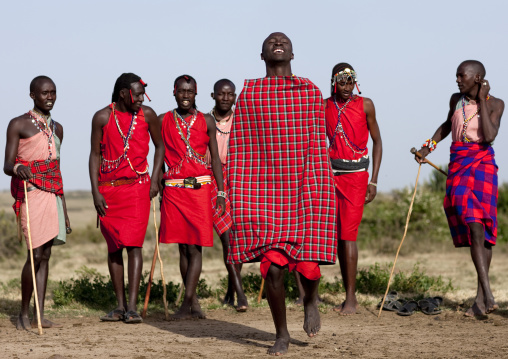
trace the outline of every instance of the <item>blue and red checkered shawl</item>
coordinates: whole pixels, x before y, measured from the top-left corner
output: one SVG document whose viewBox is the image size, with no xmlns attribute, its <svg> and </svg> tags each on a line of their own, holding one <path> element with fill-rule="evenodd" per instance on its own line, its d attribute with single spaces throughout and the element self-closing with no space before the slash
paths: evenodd
<svg viewBox="0 0 508 359">
<path fill-rule="evenodd" d="M 296 77 L 269 77 L 246 81 L 237 102 L 228 153 L 228 165 L 229 197 L 231 201 L 233 223 L 228 262 L 235 263 L 254 261 L 263 253 L 272 249 L 280 249 L 298 261 L 313 261 L 333 264 L 336 260 L 336 219 L 335 196 L 331 171 L 326 146 L 325 120 L 323 100 L 319 89 L 308 79 Z"/>
<path fill-rule="evenodd" d="M 471 246 L 470 232 L 467 223 L 475 222 L 483 224 L 485 231 L 485 239 L 493 245 L 496 243 L 497 231 L 497 213 L 498 179 L 497 174 L 498 168 L 495 162 L 493 148 L 486 144 L 453 142 L 451 146 L 450 162 L 446 187 L 446 195 L 444 201 L 444 207 L 455 247 Z"/>
<path fill-rule="evenodd" d="M 33 175 L 29 182 L 39 189 L 43 191 L 54 193 L 59 196 L 63 195 L 63 187 L 62 178 L 59 166 L 59 162 L 55 160 L 48 161 L 44 160 L 38 160 L 29 162 L 27 161 L 16 159 L 16 163 L 20 163 L 29 168 Z M 19 215 L 21 204 L 24 198 L 24 188 L 23 181 L 16 176 L 11 177 L 11 194 L 15 200 L 13 206 L 16 216 Z"/>
</svg>

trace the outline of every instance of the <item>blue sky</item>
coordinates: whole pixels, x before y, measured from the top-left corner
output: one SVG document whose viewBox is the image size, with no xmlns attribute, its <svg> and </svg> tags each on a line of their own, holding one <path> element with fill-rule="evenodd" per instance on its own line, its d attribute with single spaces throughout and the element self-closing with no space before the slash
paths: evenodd
<svg viewBox="0 0 508 359">
<path fill-rule="evenodd" d="M 5 130 L 9 120 L 29 110 L 32 105 L 27 87 L 33 77 L 43 74 L 52 77 L 57 86 L 58 98 L 52 113 L 54 118 L 63 124 L 65 133 L 62 150 L 62 169 L 65 190 L 89 189 L 88 160 L 92 115 L 110 102 L 114 81 L 123 72 L 135 72 L 148 83 L 147 92 L 153 101 L 148 104 L 159 114 L 176 107 L 171 91 L 173 80 L 184 72 L 194 76 L 198 83 L 197 105 L 201 111 L 208 112 L 213 105 L 210 93 L 215 80 L 226 77 L 234 81 L 239 94 L 245 78 L 264 77 L 265 67 L 259 56 L 262 42 L 270 32 L 283 31 L 292 39 L 294 50 L 293 73 L 311 79 L 328 97 L 331 70 L 335 63 L 347 61 L 357 69 L 362 95 L 374 100 L 384 148 L 378 190 L 385 191 L 413 184 L 418 168 L 408 151 L 412 147 L 419 147 L 446 118 L 450 95 L 456 91 L 455 72 L 460 61 L 476 58 L 485 64 L 492 95 L 508 100 L 507 72 L 504 66 L 508 53 L 506 45 L 508 3 L 500 0 L 486 2 L 468 1 L 278 1 L 118 1 L 11 1 L 2 5 L 3 20 L 0 24 L 4 42 L 0 65 L 3 70 L 2 98 L 9 103 L 2 114 L 0 148 L 5 149 Z M 494 146 L 501 182 L 508 182 L 508 126 L 506 113 Z M 438 164 L 447 164 L 451 140 L 448 136 L 428 158 Z M 0 190 L 9 189 L 10 177 L 1 175 Z M 431 169 L 426 166 L 421 177 L 427 179 Z"/>
</svg>

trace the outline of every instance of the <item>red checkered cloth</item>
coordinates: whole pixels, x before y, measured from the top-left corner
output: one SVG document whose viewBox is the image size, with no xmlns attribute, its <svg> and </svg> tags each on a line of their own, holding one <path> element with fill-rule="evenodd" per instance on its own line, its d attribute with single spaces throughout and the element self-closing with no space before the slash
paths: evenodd
<svg viewBox="0 0 508 359">
<path fill-rule="evenodd" d="M 335 196 L 331 169 L 327 153 L 323 99 L 320 90 L 308 79 L 296 77 L 270 77 L 246 81 L 236 104 L 235 119 L 231 133 L 228 156 L 229 197 L 231 201 L 233 223 L 228 262 L 237 263 L 253 261 L 271 249 L 280 249 L 297 261 L 313 261 L 328 264 L 336 262 L 336 217 Z"/>
<path fill-rule="evenodd" d="M 471 246 L 471 238 L 468 223 L 482 223 L 485 231 L 485 240 L 495 246 L 497 234 L 498 167 L 495 162 L 493 148 L 485 144 L 457 142 L 452 142 L 449 169 L 446 185 L 446 195 L 444 201 L 444 207 L 455 247 Z"/>
<path fill-rule="evenodd" d="M 63 183 L 58 161 L 56 160 L 49 161 L 43 160 L 39 160 L 30 162 L 17 159 L 15 164 L 19 163 L 29 168 L 33 175 L 29 182 L 39 189 L 43 191 L 54 193 L 59 196 L 63 195 Z M 21 204 L 24 199 L 24 186 L 23 181 L 16 176 L 11 177 L 11 194 L 15 200 L 13 206 L 16 216 L 19 215 Z"/>
<path fill-rule="evenodd" d="M 217 184 L 215 178 L 212 173 L 212 178 L 211 199 L 213 211 L 213 226 L 215 230 L 219 236 L 231 228 L 232 224 L 231 211 L 231 206 L 229 198 L 225 199 L 226 206 L 226 210 L 223 216 L 221 216 L 216 208 L 216 202 L 217 198 L 218 190 Z M 222 167 L 224 182 L 224 191 L 228 192 L 227 191 L 227 180 L 226 182 L 227 174 L 227 166 L 223 164 Z"/>
</svg>

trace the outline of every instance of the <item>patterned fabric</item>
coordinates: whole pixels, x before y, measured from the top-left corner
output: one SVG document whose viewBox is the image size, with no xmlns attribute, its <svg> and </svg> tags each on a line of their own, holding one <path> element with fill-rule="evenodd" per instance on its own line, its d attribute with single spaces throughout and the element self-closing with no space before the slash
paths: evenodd
<svg viewBox="0 0 508 359">
<path fill-rule="evenodd" d="M 327 153 L 323 99 L 318 88 L 307 79 L 298 77 L 269 77 L 245 81 L 244 88 L 238 99 L 231 133 L 228 160 L 229 197 L 231 201 L 233 225 L 228 262 L 235 263 L 253 261 L 269 250 L 278 248 L 295 260 L 335 263 L 336 257 L 335 197 L 331 170 Z"/>
<path fill-rule="evenodd" d="M 49 161 L 43 160 L 39 160 L 28 162 L 17 158 L 15 163 L 20 163 L 29 168 L 33 175 L 33 177 L 28 181 L 36 187 L 43 191 L 53 193 L 60 196 L 63 195 L 63 187 L 62 178 L 59 166 L 59 162 L 55 160 Z M 19 215 L 21 204 L 24 198 L 24 188 L 23 181 L 16 176 L 12 176 L 11 181 L 11 194 L 15 200 L 13 208 L 17 216 Z"/>
<path fill-rule="evenodd" d="M 483 224 L 485 231 L 485 239 L 494 246 L 496 242 L 497 232 L 497 206 L 498 186 L 497 167 L 494 157 L 494 151 L 491 146 L 484 144 L 452 142 L 449 169 L 446 185 L 446 195 L 444 201 L 444 207 L 455 247 L 471 246 L 470 232 L 467 223 L 475 222 Z"/>
<path fill-rule="evenodd" d="M 219 236 L 231 228 L 232 224 L 231 211 L 231 205 L 230 201 L 228 197 L 225 198 L 226 210 L 223 216 L 220 216 L 217 208 L 216 210 L 216 205 L 218 190 L 217 184 L 214 176 L 212 174 L 212 179 L 211 200 L 213 211 L 213 226 L 215 230 Z M 224 182 L 224 191 L 227 192 L 227 180 L 226 182 L 227 174 L 227 165 L 222 165 L 223 174 Z"/>
</svg>

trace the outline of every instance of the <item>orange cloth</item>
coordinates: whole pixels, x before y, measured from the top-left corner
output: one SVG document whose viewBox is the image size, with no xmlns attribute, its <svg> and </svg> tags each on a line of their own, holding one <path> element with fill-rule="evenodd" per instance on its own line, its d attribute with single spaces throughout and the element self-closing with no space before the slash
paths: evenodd
<svg viewBox="0 0 508 359">
<path fill-rule="evenodd" d="M 48 242 L 58 235 L 59 231 L 58 214 L 55 194 L 37 189 L 27 192 L 29 212 L 32 248 L 37 248 Z M 26 139 L 20 139 L 18 147 L 18 158 L 25 161 L 46 160 L 49 156 L 48 141 L 46 136 L 41 131 L 35 135 Z M 26 213 L 26 204 L 24 200 L 21 206 L 21 223 L 24 235 L 28 245 L 28 233 Z M 56 159 L 56 155 L 54 138 L 52 138 L 52 145 L 53 151 L 51 159 Z M 27 184 L 27 188 L 33 187 L 31 184 Z"/>
<path fill-rule="evenodd" d="M 262 254 L 261 259 L 260 270 L 263 278 L 266 279 L 270 265 L 273 263 L 282 267 L 287 265 L 289 272 L 293 271 L 294 269 L 306 278 L 310 280 L 318 280 L 321 276 L 320 268 L 318 262 L 306 261 L 298 261 L 293 258 L 288 256 L 284 251 L 277 249 L 272 249 Z"/>
</svg>

